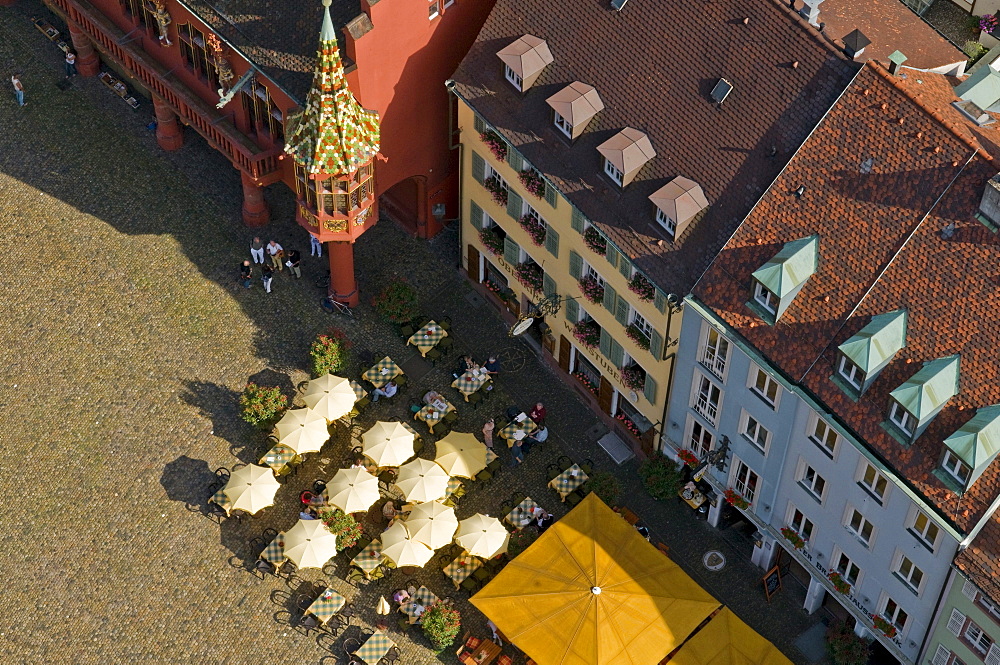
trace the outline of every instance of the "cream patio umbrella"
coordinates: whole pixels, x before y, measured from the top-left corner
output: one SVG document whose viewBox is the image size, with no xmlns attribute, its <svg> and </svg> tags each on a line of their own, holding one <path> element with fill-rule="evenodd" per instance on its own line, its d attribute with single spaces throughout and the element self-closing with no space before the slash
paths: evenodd
<svg viewBox="0 0 1000 665">
<path fill-rule="evenodd" d="M 424 566 L 433 556 L 435 551 L 426 545 L 412 538 L 404 522 L 397 521 L 381 535 L 382 545 L 382 555 L 395 563 L 397 567 L 412 566 Z"/>
<path fill-rule="evenodd" d="M 461 546 L 471 555 L 485 558 L 489 558 L 506 551 L 509 539 L 509 532 L 497 518 L 477 513 L 471 517 L 461 521 L 454 541 Z"/>
<path fill-rule="evenodd" d="M 414 446 L 414 434 L 399 422 L 380 422 L 375 423 L 373 427 L 363 434 L 363 452 L 380 467 L 398 467 L 415 455 Z"/>
<path fill-rule="evenodd" d="M 475 434 L 451 432 L 436 443 L 437 452 L 434 461 L 438 464 L 451 476 L 472 478 L 486 467 L 486 446 L 476 438 Z"/>
<path fill-rule="evenodd" d="M 303 395 L 303 399 L 307 407 L 315 412 L 320 414 L 329 422 L 335 421 L 351 412 L 357 400 L 353 387 L 348 379 L 330 374 L 326 374 L 310 381 Z"/>
<path fill-rule="evenodd" d="M 294 526 L 285 533 L 284 540 L 284 555 L 299 568 L 321 568 L 326 562 L 337 554 L 336 543 L 336 536 L 328 530 L 321 520 L 304 520 L 300 519 Z"/>
<path fill-rule="evenodd" d="M 412 538 L 435 550 L 445 546 L 451 542 L 458 527 L 458 521 L 453 508 L 436 501 L 416 505 L 405 519 L 405 524 Z"/>
<path fill-rule="evenodd" d="M 275 426 L 275 432 L 280 443 L 284 444 L 298 454 L 313 452 L 318 452 L 330 436 L 324 416 L 310 409 L 292 409 L 287 412 Z"/>
<path fill-rule="evenodd" d="M 445 498 L 450 477 L 441 466 L 429 460 L 417 458 L 400 466 L 395 484 L 402 492 L 408 502 L 425 502 Z"/>
<path fill-rule="evenodd" d="M 228 497 L 232 505 L 231 510 L 242 510 L 250 514 L 254 514 L 266 507 L 273 505 L 275 493 L 281 485 L 276 478 L 270 468 L 251 464 L 233 471 L 229 480 L 223 490 L 224 494 Z"/>
<path fill-rule="evenodd" d="M 368 510 L 380 497 L 378 479 L 363 468 L 339 469 L 328 483 L 324 491 L 328 502 L 348 514 Z"/>
</svg>

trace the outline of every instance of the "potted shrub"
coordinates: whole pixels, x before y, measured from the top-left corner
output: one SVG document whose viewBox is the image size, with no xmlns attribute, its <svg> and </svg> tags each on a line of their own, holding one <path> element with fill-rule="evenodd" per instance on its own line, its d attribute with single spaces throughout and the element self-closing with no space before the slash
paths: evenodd
<svg viewBox="0 0 1000 665">
<path fill-rule="evenodd" d="M 626 329 L 626 335 L 636 343 L 641 349 L 648 350 L 650 346 L 650 338 L 634 324 L 630 324 Z"/>
<path fill-rule="evenodd" d="M 386 319 L 395 324 L 407 323 L 419 315 L 417 293 L 415 289 L 402 279 L 395 278 L 373 299 L 372 304 L 376 311 Z"/>
<path fill-rule="evenodd" d="M 584 486 L 603 500 L 607 504 L 611 505 L 617 502 L 621 490 L 619 481 L 614 475 L 608 472 L 601 471 L 592 473 Z"/>
<path fill-rule="evenodd" d="M 545 182 L 540 173 L 533 169 L 527 169 L 518 173 L 518 178 L 527 190 L 531 194 L 538 198 L 544 197 L 545 193 Z"/>
<path fill-rule="evenodd" d="M 493 177 L 486 179 L 483 184 L 485 188 L 489 191 L 494 201 L 501 206 L 506 206 L 508 197 L 508 190 L 503 186 L 502 182 L 498 176 L 493 176 Z"/>
<path fill-rule="evenodd" d="M 828 651 L 835 665 L 867 665 L 869 657 L 869 642 L 855 634 L 853 630 L 845 624 L 841 622 L 833 625 L 827 631 L 826 638 Z"/>
<path fill-rule="evenodd" d="M 326 528 L 336 536 L 336 549 L 340 551 L 354 546 L 360 538 L 363 532 L 361 527 L 351 514 L 346 514 L 338 508 L 332 507 L 324 507 L 319 511 L 319 516 Z"/>
<path fill-rule="evenodd" d="M 629 283 L 629 289 L 638 295 L 641 300 L 646 301 L 652 300 L 655 294 L 655 288 L 652 283 L 641 274 L 636 272 Z"/>
<path fill-rule="evenodd" d="M 596 304 L 602 304 L 604 295 L 604 286 L 593 277 L 588 275 L 579 280 L 579 285 L 584 296 L 587 300 Z"/>
<path fill-rule="evenodd" d="M 678 456 L 688 467 L 693 468 L 699 464 L 699 459 L 691 450 L 683 449 L 678 452 Z"/>
<path fill-rule="evenodd" d="M 681 475 L 678 467 L 672 460 L 661 454 L 654 454 L 639 466 L 639 475 L 644 487 L 653 499 L 659 500 L 668 498 L 677 495 L 681 482 Z"/>
<path fill-rule="evenodd" d="M 487 130 L 480 134 L 480 138 L 487 146 L 498 161 L 506 161 L 508 148 L 507 143 L 495 132 L 491 130 Z"/>
<path fill-rule="evenodd" d="M 598 254 L 605 255 L 607 250 L 607 241 L 595 227 L 591 226 L 585 230 L 583 236 L 585 244 L 587 247 Z"/>
<path fill-rule="evenodd" d="M 261 386 L 249 381 L 239 399 L 242 419 L 260 429 L 269 429 L 280 419 L 287 407 L 287 398 L 278 387 Z"/>
<path fill-rule="evenodd" d="M 350 344 L 345 335 L 340 330 L 332 329 L 329 334 L 320 334 L 312 344 L 309 353 L 312 376 L 316 377 L 337 372 L 344 366 Z"/>
<path fill-rule="evenodd" d="M 422 628 L 435 651 L 440 651 L 452 645 L 460 630 L 461 624 L 461 619 L 459 611 L 449 604 L 439 601 L 428 607 L 422 616 Z"/>
<path fill-rule="evenodd" d="M 646 375 L 644 370 L 636 365 L 620 368 L 621 382 L 627 387 L 640 393 L 644 388 Z"/>
<path fill-rule="evenodd" d="M 493 228 L 484 228 L 480 233 L 480 239 L 485 248 L 494 255 L 502 255 L 504 248 L 504 241 Z"/>
<path fill-rule="evenodd" d="M 518 530 L 511 534 L 508 544 L 507 553 L 508 557 L 514 558 L 528 548 L 540 535 L 537 529 L 530 527 L 526 527 Z"/>
<path fill-rule="evenodd" d="M 541 291 L 543 284 L 543 271 L 536 263 L 520 263 L 516 269 L 516 276 L 521 283 L 533 291 Z"/>
<path fill-rule="evenodd" d="M 529 235 L 535 245 L 540 246 L 544 244 L 546 235 L 546 228 L 544 224 L 533 216 L 526 214 L 520 218 L 519 223 Z"/>
<path fill-rule="evenodd" d="M 591 320 L 577 322 L 574 327 L 573 334 L 574 338 L 578 341 L 585 347 L 591 349 L 595 348 L 599 345 L 601 328 L 595 321 Z"/>
<path fill-rule="evenodd" d="M 851 585 L 842 577 L 841 573 L 834 571 L 830 571 L 827 576 L 837 591 L 846 595 L 850 593 L 851 589 Z"/>
<path fill-rule="evenodd" d="M 724 493 L 725 501 L 730 505 L 742 510 L 746 510 L 750 507 L 750 503 L 743 497 L 741 495 L 731 488 L 727 488 Z"/>
<path fill-rule="evenodd" d="M 790 542 L 794 548 L 798 550 L 803 548 L 805 545 L 804 539 L 794 530 L 788 527 L 784 527 L 780 531 L 784 538 Z"/>
</svg>

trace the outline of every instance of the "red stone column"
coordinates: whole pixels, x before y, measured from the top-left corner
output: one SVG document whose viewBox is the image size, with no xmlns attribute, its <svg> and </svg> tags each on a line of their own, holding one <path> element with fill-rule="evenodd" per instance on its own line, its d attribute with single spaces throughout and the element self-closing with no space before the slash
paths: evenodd
<svg viewBox="0 0 1000 665">
<path fill-rule="evenodd" d="M 77 71 L 82 76 L 96 76 L 100 70 L 100 60 L 88 35 L 72 21 L 67 21 L 73 48 L 77 55 L 76 63 Z"/>
<path fill-rule="evenodd" d="M 176 115 L 172 108 L 163 100 L 154 94 L 152 96 L 155 116 L 157 120 L 156 136 L 159 146 L 166 151 L 174 151 L 183 146 L 183 134 Z"/>
<path fill-rule="evenodd" d="M 331 242 L 325 243 L 328 254 L 331 278 L 330 294 L 333 299 L 350 307 L 358 306 L 359 302 L 359 295 L 354 273 L 353 245 L 349 242 Z"/>
<path fill-rule="evenodd" d="M 250 227 L 256 227 L 263 226 L 269 223 L 269 209 L 263 194 L 263 187 L 245 172 L 240 171 L 244 197 L 242 212 L 244 224 Z"/>
</svg>

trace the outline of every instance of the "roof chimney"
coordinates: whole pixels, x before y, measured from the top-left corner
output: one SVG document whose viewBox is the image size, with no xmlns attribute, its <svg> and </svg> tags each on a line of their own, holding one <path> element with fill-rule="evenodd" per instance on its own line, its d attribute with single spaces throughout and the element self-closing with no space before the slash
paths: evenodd
<svg viewBox="0 0 1000 665">
<path fill-rule="evenodd" d="M 904 62 L 908 59 L 904 54 L 897 50 L 888 56 L 889 62 L 888 70 L 890 75 L 897 76 L 900 74 L 900 70 Z"/>
<path fill-rule="evenodd" d="M 871 42 L 860 30 L 856 29 L 843 38 L 844 48 L 844 52 L 848 57 L 856 60 L 863 53 L 865 49 Z"/>
<path fill-rule="evenodd" d="M 985 222 L 994 229 L 1000 227 L 1000 174 L 992 178 L 986 183 L 976 217 Z"/>
<path fill-rule="evenodd" d="M 799 14 L 809 22 L 813 26 L 818 28 L 819 24 L 818 20 L 819 14 L 819 6 L 825 0 L 803 0 L 803 7 L 799 10 Z"/>
</svg>

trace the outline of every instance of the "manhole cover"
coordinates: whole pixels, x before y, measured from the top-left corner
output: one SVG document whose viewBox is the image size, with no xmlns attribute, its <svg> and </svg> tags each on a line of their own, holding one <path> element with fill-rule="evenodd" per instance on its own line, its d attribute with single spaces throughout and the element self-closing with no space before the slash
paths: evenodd
<svg viewBox="0 0 1000 665">
<path fill-rule="evenodd" d="M 709 571 L 716 571 L 720 570 L 725 566 L 726 562 L 725 556 L 719 551 L 715 550 L 707 551 L 703 558 L 703 564 Z"/>
</svg>

